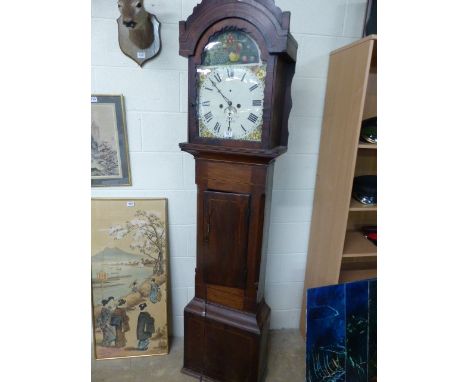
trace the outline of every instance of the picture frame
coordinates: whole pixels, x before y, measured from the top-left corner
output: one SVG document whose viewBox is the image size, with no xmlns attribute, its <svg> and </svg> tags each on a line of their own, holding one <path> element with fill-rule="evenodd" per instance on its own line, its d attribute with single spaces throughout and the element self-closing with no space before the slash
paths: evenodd
<svg viewBox="0 0 468 382">
<path fill-rule="evenodd" d="M 168 315 L 169 263 L 167 199 L 163 198 L 91 198 L 91 205 L 91 253 L 92 315 L 94 346 L 96 360 L 145 356 L 166 355 L 169 351 Z"/>
<path fill-rule="evenodd" d="M 98 187 L 131 186 L 131 176 L 127 135 L 125 118 L 124 99 L 122 95 L 96 95 L 91 95 L 91 187 Z"/>
</svg>

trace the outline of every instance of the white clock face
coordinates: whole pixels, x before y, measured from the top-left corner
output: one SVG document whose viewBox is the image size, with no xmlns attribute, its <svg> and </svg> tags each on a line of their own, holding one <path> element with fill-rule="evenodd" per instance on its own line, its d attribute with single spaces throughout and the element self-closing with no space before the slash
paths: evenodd
<svg viewBox="0 0 468 382">
<path fill-rule="evenodd" d="M 199 79 L 198 111 L 199 129 L 200 136 L 213 138 L 242 140 L 261 141 L 261 133 L 263 122 L 264 83 L 266 72 L 264 65 L 234 65 L 232 66 L 204 67 L 198 67 Z"/>
</svg>

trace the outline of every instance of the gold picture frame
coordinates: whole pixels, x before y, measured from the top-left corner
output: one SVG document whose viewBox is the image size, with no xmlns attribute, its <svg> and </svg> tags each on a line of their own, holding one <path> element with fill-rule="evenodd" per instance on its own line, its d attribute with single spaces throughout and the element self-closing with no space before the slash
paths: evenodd
<svg viewBox="0 0 468 382">
<path fill-rule="evenodd" d="M 92 314 L 95 358 L 99 360 L 106 359 L 161 355 L 166 355 L 169 351 L 168 312 L 168 285 L 169 281 L 167 199 L 133 198 L 91 198 L 92 214 L 91 267 L 92 281 Z"/>
</svg>

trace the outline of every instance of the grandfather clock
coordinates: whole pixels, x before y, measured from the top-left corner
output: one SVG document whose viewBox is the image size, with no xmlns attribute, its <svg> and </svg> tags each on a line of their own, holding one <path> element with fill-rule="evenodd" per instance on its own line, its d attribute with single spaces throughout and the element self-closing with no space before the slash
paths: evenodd
<svg viewBox="0 0 468 382">
<path fill-rule="evenodd" d="M 265 265 L 262 256 L 266 249 L 274 160 L 288 149 L 288 119 L 291 108 L 291 84 L 295 69 L 297 43 L 289 32 L 290 13 L 281 11 L 272 0 L 203 0 L 185 22 L 180 22 L 180 55 L 188 58 L 188 142 L 180 144 L 181 149 L 192 154 L 196 161 L 196 181 L 198 188 L 197 211 L 197 256 L 195 276 L 195 297 L 184 310 L 185 340 L 183 372 L 206 381 L 261 381 L 265 373 L 267 337 L 270 319 L 270 309 L 264 299 Z"/>
</svg>

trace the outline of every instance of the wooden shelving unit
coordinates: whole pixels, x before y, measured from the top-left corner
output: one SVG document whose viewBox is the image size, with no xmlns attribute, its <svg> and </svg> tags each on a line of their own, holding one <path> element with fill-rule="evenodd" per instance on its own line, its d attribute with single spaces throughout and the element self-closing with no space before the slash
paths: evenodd
<svg viewBox="0 0 468 382">
<path fill-rule="evenodd" d="M 377 246 L 363 236 L 361 232 L 355 231 L 349 231 L 346 233 L 343 252 L 343 257 L 367 257 L 371 256 L 376 257 L 377 255 Z"/>
<path fill-rule="evenodd" d="M 301 318 L 301 331 L 305 335 L 306 290 L 310 288 L 370 278 L 377 276 L 377 246 L 363 236 L 361 230 L 363 226 L 377 224 L 377 206 L 366 206 L 354 200 L 351 196 L 353 181 L 357 175 L 377 175 L 377 144 L 361 142 L 359 138 L 362 120 L 377 116 L 377 36 L 372 35 L 341 48 L 331 53 L 329 67 L 326 98 L 318 166 L 304 288 L 304 294 Z"/>
<path fill-rule="evenodd" d="M 377 211 L 377 205 L 364 205 L 361 203 L 353 199 L 351 201 L 349 210 L 352 211 Z"/>
<path fill-rule="evenodd" d="M 377 149 L 377 144 L 362 142 L 361 141 L 358 145 L 358 148 L 363 149 Z"/>
</svg>

